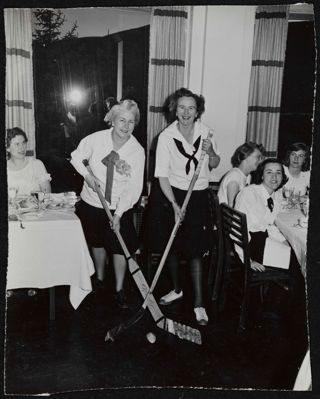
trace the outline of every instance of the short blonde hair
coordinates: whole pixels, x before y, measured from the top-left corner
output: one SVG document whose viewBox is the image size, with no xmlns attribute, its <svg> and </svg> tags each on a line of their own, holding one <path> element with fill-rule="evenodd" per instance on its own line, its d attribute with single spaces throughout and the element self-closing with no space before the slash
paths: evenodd
<svg viewBox="0 0 320 399">
<path fill-rule="evenodd" d="M 107 114 L 104 120 L 105 120 L 105 122 L 111 121 L 112 123 L 114 120 L 120 112 L 125 111 L 129 111 L 133 113 L 135 120 L 135 125 L 139 124 L 140 118 L 140 112 L 137 104 L 134 100 L 126 99 L 122 101 L 121 101 L 117 104 L 113 106 L 109 112 Z"/>
</svg>

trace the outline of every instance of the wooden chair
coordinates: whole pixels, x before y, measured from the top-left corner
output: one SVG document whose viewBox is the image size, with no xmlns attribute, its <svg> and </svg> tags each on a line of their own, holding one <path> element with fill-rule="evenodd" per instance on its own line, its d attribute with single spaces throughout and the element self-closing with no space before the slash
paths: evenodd
<svg viewBox="0 0 320 399">
<path fill-rule="evenodd" d="M 249 301 L 250 289 L 254 287 L 259 287 L 261 300 L 263 300 L 263 295 L 266 285 L 272 282 L 278 285 L 287 291 L 289 290 L 289 271 L 280 268 L 266 267 L 265 272 L 255 271 L 251 269 L 250 251 L 246 215 L 232 208 L 225 204 L 220 204 L 221 211 L 222 229 L 224 248 L 224 265 L 221 279 L 226 280 L 226 276 L 235 278 L 236 272 L 240 273 L 240 278 L 238 281 L 241 294 L 240 298 L 241 302 L 241 309 L 238 327 L 239 331 L 246 329 L 246 324 L 249 305 Z M 235 245 L 241 248 L 243 252 L 243 260 L 241 261 L 234 249 Z M 231 264 L 232 256 L 233 252 L 233 265 Z M 225 285 L 224 289 L 227 291 L 228 287 Z"/>
</svg>

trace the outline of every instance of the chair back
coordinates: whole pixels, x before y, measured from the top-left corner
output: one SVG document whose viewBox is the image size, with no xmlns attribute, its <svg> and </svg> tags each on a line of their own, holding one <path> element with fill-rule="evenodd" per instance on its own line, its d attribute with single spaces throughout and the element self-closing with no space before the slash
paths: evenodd
<svg viewBox="0 0 320 399">
<path fill-rule="evenodd" d="M 226 255 L 230 254 L 230 250 L 233 250 L 235 253 L 235 246 L 241 247 L 243 255 L 242 262 L 245 266 L 247 273 L 250 269 L 250 256 L 249 241 L 246 215 L 224 203 L 221 206 L 222 232 L 225 245 L 227 249 Z"/>
</svg>

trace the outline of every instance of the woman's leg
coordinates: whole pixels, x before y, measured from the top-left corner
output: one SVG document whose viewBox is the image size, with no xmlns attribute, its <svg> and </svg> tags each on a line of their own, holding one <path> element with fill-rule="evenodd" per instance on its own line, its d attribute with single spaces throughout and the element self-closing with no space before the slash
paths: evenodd
<svg viewBox="0 0 320 399">
<path fill-rule="evenodd" d="M 116 292 L 120 292 L 123 288 L 123 284 L 126 271 L 127 264 L 126 260 L 124 256 L 119 254 L 114 254 L 113 257 L 113 264 L 115 276 L 116 287 Z"/>
<path fill-rule="evenodd" d="M 168 267 L 170 271 L 170 275 L 172 280 L 174 289 L 167 294 L 162 297 L 161 298 L 159 302 L 162 305 L 168 305 L 177 300 L 182 298 L 183 294 L 180 282 L 179 269 L 179 260 L 177 256 L 178 255 L 171 255 L 173 254 L 169 255 L 166 262 Z"/>
<path fill-rule="evenodd" d="M 127 262 L 124 256 L 119 254 L 114 254 L 113 257 L 113 264 L 115 277 L 116 289 L 116 301 L 119 308 L 126 309 L 128 308 L 126 297 L 123 290 L 123 285 L 126 271 L 127 263 Z"/>
<path fill-rule="evenodd" d="M 208 323 L 208 317 L 204 306 L 203 289 L 203 270 L 202 259 L 199 257 L 190 260 L 190 268 L 192 281 L 193 285 L 194 295 L 194 311 L 196 318 L 197 323 L 202 326 L 206 326 Z"/>
<path fill-rule="evenodd" d="M 101 247 L 100 248 L 94 247 L 92 247 L 92 251 L 94 263 L 96 271 L 96 276 L 99 281 L 103 281 L 104 280 L 105 272 L 105 267 L 107 256 L 105 248 Z"/>
<path fill-rule="evenodd" d="M 180 275 L 179 270 L 179 260 L 177 256 L 178 255 L 169 255 L 166 262 L 168 267 L 170 271 L 170 275 L 173 283 L 175 293 L 180 293 L 181 291 Z"/>
<path fill-rule="evenodd" d="M 194 293 L 194 308 L 199 307 L 204 307 L 203 290 L 203 270 L 202 259 L 199 257 L 190 260 L 190 270 L 193 287 Z"/>
</svg>

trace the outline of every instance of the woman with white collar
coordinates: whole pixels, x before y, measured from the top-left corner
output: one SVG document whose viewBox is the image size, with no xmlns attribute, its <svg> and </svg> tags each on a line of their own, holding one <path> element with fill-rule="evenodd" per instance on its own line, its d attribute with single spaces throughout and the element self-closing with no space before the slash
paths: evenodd
<svg viewBox="0 0 320 399">
<path fill-rule="evenodd" d="M 113 230 L 119 230 L 130 252 L 134 253 L 138 246 L 138 240 L 133 221 L 133 207 L 140 197 L 143 185 L 145 156 L 143 148 L 132 134 L 140 119 L 139 109 L 135 101 L 127 99 L 113 106 L 107 115 L 107 120 L 112 121 L 112 128 L 105 130 L 99 131 L 85 137 L 80 143 L 78 147 L 71 155 L 71 163 L 84 178 L 84 182 L 78 211 L 88 243 L 92 250 L 96 270 L 97 282 L 100 286 L 104 279 L 106 258 L 107 254 L 112 256 L 115 275 L 117 305 L 121 308 L 128 308 L 123 290 L 123 286 L 126 269 L 126 260 L 121 247 Z M 84 159 L 88 160 L 96 180 L 104 193 L 113 216 L 112 227 L 95 190 L 95 181 L 83 164 Z"/>
<path fill-rule="evenodd" d="M 294 194 L 301 195 L 307 194 L 310 184 L 310 173 L 309 169 L 310 157 L 310 152 L 308 147 L 306 144 L 297 142 L 290 145 L 286 153 L 286 157 L 284 163 L 285 165 L 284 170 L 288 178 L 288 182 L 284 185 L 283 189 Z"/>
<path fill-rule="evenodd" d="M 182 87 L 170 96 L 169 109 L 173 121 L 159 136 L 156 152 L 156 158 L 155 177 L 159 180 L 160 189 L 151 196 L 150 207 L 150 217 L 153 230 L 149 237 L 149 248 L 155 252 L 162 253 L 169 238 L 175 222 L 181 216 L 183 220 L 171 248 L 167 261 L 174 289 L 160 299 L 160 305 L 168 305 L 181 298 L 183 294 L 180 278 L 179 258 L 183 258 L 187 260 L 192 279 L 194 295 L 194 311 L 198 324 L 205 325 L 209 322 L 205 308 L 203 290 L 203 265 L 202 258 L 209 249 L 209 224 L 210 216 L 207 190 L 209 185 L 210 171 L 218 166 L 220 159 L 214 137 L 208 139 L 209 128 L 198 120 L 204 111 L 204 98 Z M 206 156 L 189 202 L 185 215 L 181 215 L 181 207 L 200 157 L 202 150 L 206 152 Z"/>
<path fill-rule="evenodd" d="M 280 189 L 287 181 L 283 166 L 276 158 L 268 158 L 261 163 L 258 168 L 255 177 L 256 181 L 252 184 L 242 189 L 239 193 L 236 199 L 235 209 L 245 213 L 247 218 L 247 223 L 250 241 L 251 266 L 253 270 L 265 271 L 266 259 L 276 264 L 270 264 L 270 266 L 277 266 L 276 262 L 278 258 L 280 262 L 285 262 L 289 268 L 291 250 L 285 238 L 277 228 L 274 222 L 281 208 L 282 194 Z M 276 259 L 272 261 L 268 259 L 274 255 Z M 281 251 L 283 256 L 279 256 L 276 250 Z M 286 264 L 279 264 L 278 267 L 282 267 Z"/>
<path fill-rule="evenodd" d="M 262 145 L 259 145 L 253 142 L 246 142 L 237 148 L 232 156 L 231 161 L 233 168 L 225 174 L 219 186 L 218 194 L 219 202 L 228 204 L 229 206 L 234 207 L 235 199 L 239 191 L 247 185 L 250 184 L 251 178 L 250 173 L 256 170 L 264 155 L 265 151 Z"/>
</svg>

